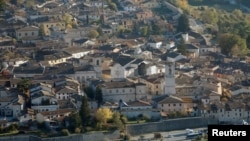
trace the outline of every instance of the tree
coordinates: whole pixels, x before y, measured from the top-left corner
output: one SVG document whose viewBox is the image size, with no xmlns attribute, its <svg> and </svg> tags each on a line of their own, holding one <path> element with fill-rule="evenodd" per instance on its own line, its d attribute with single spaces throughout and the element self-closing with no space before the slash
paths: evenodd
<svg viewBox="0 0 250 141">
<path fill-rule="evenodd" d="M 97 87 L 96 90 L 96 95 L 95 99 L 97 100 L 98 104 L 98 106 L 100 106 L 103 100 L 102 93 L 102 91 L 100 87 Z"/>
<path fill-rule="evenodd" d="M 240 51 L 238 46 L 236 43 L 231 49 L 231 55 L 234 57 L 239 57 L 241 55 L 241 51 Z"/>
<path fill-rule="evenodd" d="M 113 123 L 115 124 L 117 128 L 121 130 L 125 128 L 124 127 L 122 120 L 121 122 L 121 116 L 119 112 L 114 112 L 112 118 Z"/>
<path fill-rule="evenodd" d="M 161 34 L 161 31 L 162 33 L 160 26 L 159 28 L 159 24 L 158 26 L 154 21 L 151 25 L 152 29 L 152 34 L 157 35 Z"/>
<path fill-rule="evenodd" d="M 249 34 L 246 39 L 248 49 L 249 47 L 250 49 L 250 34 Z"/>
<path fill-rule="evenodd" d="M 126 116 L 122 115 L 121 114 L 120 118 L 123 124 L 126 124 L 128 120 Z"/>
<path fill-rule="evenodd" d="M 146 37 L 148 34 L 148 26 L 144 26 L 140 29 L 142 30 L 140 31 L 142 36 Z"/>
<path fill-rule="evenodd" d="M 17 5 L 18 4 L 17 0 L 10 0 L 10 3 L 14 5 Z"/>
<path fill-rule="evenodd" d="M 176 4 L 179 8 L 186 9 L 188 8 L 188 0 L 176 0 Z"/>
<path fill-rule="evenodd" d="M 241 10 L 237 9 L 236 9 L 234 10 L 233 10 L 232 14 L 239 18 L 242 18 L 243 16 L 243 14 Z"/>
<path fill-rule="evenodd" d="M 26 107 L 30 108 L 31 106 L 31 100 L 30 95 L 29 88 L 31 84 L 31 81 L 30 80 L 26 78 L 21 78 L 23 79 L 20 79 L 17 85 L 18 89 L 24 94 L 26 101 Z"/>
<path fill-rule="evenodd" d="M 236 45 L 237 45 L 240 51 L 240 55 L 242 56 L 246 55 L 249 51 L 246 44 L 246 39 L 241 38 L 239 35 L 232 34 L 228 33 L 224 34 L 223 34 L 219 36 L 218 41 L 219 44 L 221 48 L 223 54 L 224 53 L 228 55 L 231 55 L 232 48 Z"/>
<path fill-rule="evenodd" d="M 156 132 L 155 134 L 154 132 L 154 139 L 162 139 L 163 135 L 162 137 L 161 133 Z"/>
<path fill-rule="evenodd" d="M 98 27 L 97 30 L 98 33 L 101 37 L 103 35 L 103 31 L 101 27 Z"/>
<path fill-rule="evenodd" d="M 79 114 L 81 118 L 82 123 L 84 126 L 88 125 L 90 116 L 90 109 L 89 108 L 87 96 L 83 96 L 82 104 L 80 109 Z"/>
<path fill-rule="evenodd" d="M 67 13 L 65 13 L 63 17 L 63 21 L 64 21 L 67 28 L 72 28 L 73 20 L 73 19 L 72 15 L 71 15 Z"/>
<path fill-rule="evenodd" d="M 71 15 L 67 13 L 65 13 L 63 17 L 64 22 L 67 24 L 71 24 L 72 22 L 72 15 Z"/>
<path fill-rule="evenodd" d="M 99 108 L 95 114 L 95 116 L 97 120 L 98 121 L 103 124 L 106 124 L 109 119 L 110 121 L 111 117 L 112 119 L 113 113 L 109 108 Z"/>
<path fill-rule="evenodd" d="M 139 27 L 141 27 L 138 22 L 134 22 L 132 30 L 132 32 L 134 35 L 138 35 L 139 32 L 141 35 L 141 28 Z"/>
<path fill-rule="evenodd" d="M 25 0 L 25 5 L 27 8 L 31 8 L 35 5 L 35 1 L 33 0 L 27 0 L 26 2 Z"/>
<path fill-rule="evenodd" d="M 69 121 L 70 125 L 69 126 L 69 130 L 72 132 L 76 130 L 76 129 L 81 127 L 82 124 L 81 119 L 81 118 L 78 112 L 73 112 L 75 113 L 71 113 L 69 116 Z"/>
<path fill-rule="evenodd" d="M 45 29 L 44 24 L 41 24 L 39 28 L 39 35 L 41 36 L 45 36 Z"/>
<path fill-rule="evenodd" d="M 18 89 L 24 93 L 28 91 L 31 84 L 31 81 L 29 79 L 25 78 L 21 78 L 18 83 L 17 85 Z"/>
<path fill-rule="evenodd" d="M 211 8 L 209 8 L 205 10 L 202 14 L 202 19 L 205 23 L 212 24 L 217 24 L 219 19 L 218 14 L 216 10 L 217 9 Z"/>
<path fill-rule="evenodd" d="M 180 43 L 177 47 L 177 52 L 181 53 L 182 55 L 186 55 L 187 54 L 187 50 L 185 46 L 185 42 L 184 39 L 181 39 Z"/>
<path fill-rule="evenodd" d="M 69 136 L 70 134 L 68 130 L 69 129 L 62 129 L 62 131 L 61 132 L 63 136 Z"/>
<path fill-rule="evenodd" d="M 5 0 L 0 0 L 0 11 L 4 11 L 4 10 L 6 6 L 6 4 Z"/>
<path fill-rule="evenodd" d="M 138 70 L 138 74 L 144 76 L 142 75 L 146 75 L 146 64 L 145 63 L 141 63 L 140 65 L 139 63 Z"/>
<path fill-rule="evenodd" d="M 88 37 L 91 38 L 95 38 L 99 36 L 99 34 L 96 30 L 92 30 L 88 33 Z"/>
<path fill-rule="evenodd" d="M 187 15 L 185 14 L 183 14 L 179 17 L 178 22 L 177 31 L 182 32 L 186 32 L 190 29 L 189 25 L 189 21 Z"/>
<path fill-rule="evenodd" d="M 94 90 L 93 92 L 92 88 L 88 87 L 86 87 L 85 86 L 84 91 L 88 98 L 93 99 L 94 99 L 95 95 L 94 97 Z"/>
<path fill-rule="evenodd" d="M 106 1 L 108 2 L 108 6 L 111 10 L 118 11 L 116 3 L 115 3 L 110 0 Z"/>
</svg>

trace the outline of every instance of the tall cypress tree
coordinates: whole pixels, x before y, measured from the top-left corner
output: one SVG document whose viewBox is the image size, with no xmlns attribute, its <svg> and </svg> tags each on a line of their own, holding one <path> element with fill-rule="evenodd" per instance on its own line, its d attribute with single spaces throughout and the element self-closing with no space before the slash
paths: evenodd
<svg viewBox="0 0 250 141">
<path fill-rule="evenodd" d="M 187 51 L 185 46 L 185 42 L 182 38 L 180 42 L 180 43 L 177 47 L 177 52 L 181 53 L 182 55 L 186 55 L 187 53 Z"/>
<path fill-rule="evenodd" d="M 81 106 L 79 115 L 80 115 L 82 122 L 82 124 L 86 126 L 87 125 L 88 125 L 90 117 L 90 109 L 89 108 L 87 96 L 83 96 L 82 105 Z"/>
<path fill-rule="evenodd" d="M 178 22 L 177 31 L 181 32 L 185 32 L 189 31 L 190 27 L 189 26 L 189 20 L 187 15 L 185 14 L 183 14 L 179 17 Z"/>
<path fill-rule="evenodd" d="M 102 91 L 100 87 L 97 87 L 96 90 L 96 95 L 95 99 L 97 100 L 98 104 L 98 106 L 100 106 L 103 100 Z"/>
</svg>

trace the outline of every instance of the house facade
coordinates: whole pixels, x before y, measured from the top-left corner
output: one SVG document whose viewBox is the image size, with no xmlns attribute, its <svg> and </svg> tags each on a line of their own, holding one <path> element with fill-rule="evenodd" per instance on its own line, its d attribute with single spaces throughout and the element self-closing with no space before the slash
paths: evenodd
<svg viewBox="0 0 250 141">
<path fill-rule="evenodd" d="M 169 96 L 158 102 L 157 107 L 158 108 L 163 112 L 170 113 L 179 112 L 185 114 L 192 114 L 194 111 L 194 109 L 193 109 L 195 105 L 192 101 L 192 99 L 188 98 L 181 98 L 174 96 Z"/>
<path fill-rule="evenodd" d="M 26 26 L 28 27 L 21 28 L 17 30 L 16 31 L 16 36 L 17 40 L 20 40 L 26 37 L 38 37 L 39 35 L 39 28 L 34 26 Z"/>
<path fill-rule="evenodd" d="M 135 83 L 127 81 L 113 81 L 111 82 L 106 82 L 101 85 L 102 95 L 103 93 L 103 99 L 104 101 L 115 102 L 122 100 L 126 102 L 130 101 L 134 101 L 137 99 L 139 99 L 146 96 L 147 95 L 146 86 L 145 84 L 139 83 Z"/>
</svg>

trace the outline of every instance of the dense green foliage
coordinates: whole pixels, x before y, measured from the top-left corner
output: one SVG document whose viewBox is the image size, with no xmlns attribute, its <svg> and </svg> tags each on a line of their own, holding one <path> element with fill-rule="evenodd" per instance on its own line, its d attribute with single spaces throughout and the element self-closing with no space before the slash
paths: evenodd
<svg viewBox="0 0 250 141">
<path fill-rule="evenodd" d="M 240 10 L 239 3 L 234 5 L 230 4 L 226 1 L 204 0 L 189 0 L 190 8 L 189 13 L 195 18 L 203 22 L 204 24 L 205 31 L 214 35 L 214 37 L 218 39 L 217 42 L 220 46 L 222 48 L 222 52 L 228 55 L 237 56 L 237 57 L 246 55 L 249 51 L 248 50 L 250 47 L 250 14 L 244 12 Z"/>
<path fill-rule="evenodd" d="M 97 101 L 99 107 L 103 101 L 102 91 L 100 87 L 98 87 L 96 88 L 95 97 L 96 102 Z"/>
<path fill-rule="evenodd" d="M 3 11 L 6 6 L 5 0 L 0 0 L 0 11 Z"/>
<path fill-rule="evenodd" d="M 76 131 L 76 129 L 80 129 L 80 128 L 82 124 L 81 118 L 78 112 L 73 112 L 75 113 L 71 113 L 69 116 L 69 121 L 70 125 L 69 125 L 68 129 L 72 132 Z"/>
<path fill-rule="evenodd" d="M 183 14 L 179 17 L 178 22 L 177 31 L 182 32 L 187 32 L 189 29 L 189 22 L 188 18 L 186 14 Z"/>
<path fill-rule="evenodd" d="M 89 108 L 87 96 L 84 96 L 82 102 L 81 109 L 80 107 L 79 115 L 80 115 L 83 126 L 84 126 L 88 125 L 90 117 L 90 109 Z"/>
<path fill-rule="evenodd" d="M 181 53 L 182 55 L 186 55 L 187 53 L 187 51 L 185 45 L 185 41 L 183 39 L 179 42 L 181 43 L 177 45 L 177 52 Z"/>
<path fill-rule="evenodd" d="M 230 55 L 237 56 L 245 55 L 249 52 L 248 51 L 246 44 L 246 40 L 242 38 L 238 35 L 232 34 L 226 33 L 228 34 L 223 34 L 219 36 L 219 44 L 223 53 Z"/>
</svg>

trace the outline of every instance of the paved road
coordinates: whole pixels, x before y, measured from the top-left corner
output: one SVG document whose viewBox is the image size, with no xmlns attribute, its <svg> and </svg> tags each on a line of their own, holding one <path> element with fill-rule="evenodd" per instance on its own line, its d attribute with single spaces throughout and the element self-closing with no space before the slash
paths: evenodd
<svg viewBox="0 0 250 141">
<path fill-rule="evenodd" d="M 187 139 L 186 136 L 186 130 L 175 130 L 177 131 L 161 132 L 160 132 L 163 137 L 163 141 L 191 141 L 191 139 Z M 143 136 L 143 140 L 141 138 L 141 136 L 137 136 L 131 137 L 131 139 L 132 141 L 149 141 L 153 140 L 154 134 L 152 133 L 148 134 L 141 135 Z M 196 131 L 200 130 L 207 129 L 207 127 L 203 127 L 205 128 L 198 128 L 192 129 Z M 173 137 L 168 137 L 171 135 Z"/>
</svg>

